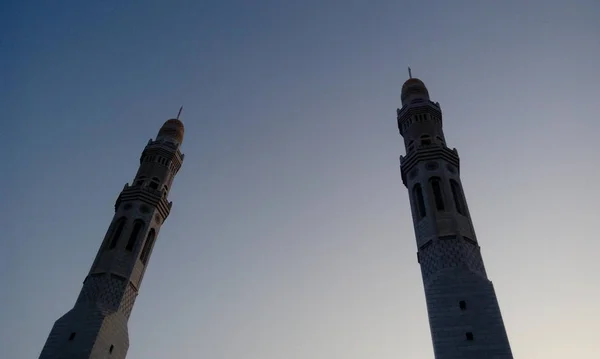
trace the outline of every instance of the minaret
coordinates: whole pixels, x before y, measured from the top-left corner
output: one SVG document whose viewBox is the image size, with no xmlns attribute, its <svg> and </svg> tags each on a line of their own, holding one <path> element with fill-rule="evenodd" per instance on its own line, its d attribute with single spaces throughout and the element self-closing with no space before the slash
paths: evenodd
<svg viewBox="0 0 600 359">
<path fill-rule="evenodd" d="M 170 213 L 172 202 L 168 202 L 168 194 L 175 176 L 181 167 L 184 157 L 180 150 L 184 132 L 183 123 L 178 119 L 170 119 L 163 124 L 155 140 L 149 140 L 140 157 L 140 165 L 132 184 L 126 184 L 116 200 L 114 216 L 90 270 L 83 283 L 83 287 L 73 308 L 55 322 L 40 355 L 39 359 L 125 359 L 129 347 L 128 320 L 137 296 L 161 226 Z"/>
<path fill-rule="evenodd" d="M 442 127 L 442 113 L 439 103 L 430 101 L 428 90 L 422 81 L 411 76 L 403 85 L 401 96 L 402 108 L 397 110 L 398 128 L 404 139 L 406 155 L 400 157 L 402 179 L 409 192 L 414 227 L 418 249 L 417 258 L 421 268 L 434 351 L 436 359 L 508 359 L 513 357 L 492 282 L 488 279 L 461 182 L 458 150 L 448 148 Z"/>
</svg>

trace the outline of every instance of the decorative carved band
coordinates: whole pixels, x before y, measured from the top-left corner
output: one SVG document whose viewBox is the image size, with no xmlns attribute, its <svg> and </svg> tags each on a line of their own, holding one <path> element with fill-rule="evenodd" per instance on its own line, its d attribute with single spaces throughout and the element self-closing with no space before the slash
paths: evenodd
<svg viewBox="0 0 600 359">
<path fill-rule="evenodd" d="M 423 161 L 442 159 L 453 165 L 458 169 L 460 168 L 460 160 L 456 149 L 450 149 L 444 146 L 433 144 L 432 145 L 420 146 L 416 150 L 405 157 L 400 155 L 401 173 L 403 182 L 406 187 L 407 185 L 407 173 L 420 162 Z"/>
<path fill-rule="evenodd" d="M 129 186 L 127 184 L 117 199 L 115 205 L 115 211 L 117 210 L 121 202 L 128 201 L 141 201 L 153 207 L 157 208 L 164 221 L 169 215 L 172 203 L 168 202 L 162 191 L 142 186 Z"/>
</svg>

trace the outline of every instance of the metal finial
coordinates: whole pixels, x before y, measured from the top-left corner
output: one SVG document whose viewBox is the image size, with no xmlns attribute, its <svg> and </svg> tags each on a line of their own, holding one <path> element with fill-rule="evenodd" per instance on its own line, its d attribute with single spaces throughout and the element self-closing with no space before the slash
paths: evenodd
<svg viewBox="0 0 600 359">
<path fill-rule="evenodd" d="M 183 107 L 182 105 L 180 108 L 177 116 L 176 118 L 178 121 L 181 114 Z"/>
<path fill-rule="evenodd" d="M 413 79 L 412 78 L 412 72 L 410 67 L 408 67 L 409 78 Z"/>
</svg>

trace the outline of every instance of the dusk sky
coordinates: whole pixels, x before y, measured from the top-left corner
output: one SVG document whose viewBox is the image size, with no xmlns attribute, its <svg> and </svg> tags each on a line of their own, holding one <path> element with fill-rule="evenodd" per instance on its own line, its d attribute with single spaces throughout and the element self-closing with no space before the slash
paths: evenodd
<svg viewBox="0 0 600 359">
<path fill-rule="evenodd" d="M 0 142 L 6 163 L 2 174 L 0 276 L 0 357 L 14 359 L 37 358 L 55 321 L 73 306 L 114 213 L 114 203 L 124 184 L 133 180 L 144 145 L 183 104 L 185 160 L 169 196 L 174 208 L 161 230 L 129 324 L 130 346 L 127 359 L 175 358 L 246 359 L 433 359 L 433 352 L 407 191 L 401 180 L 398 157 L 405 153 L 395 118 L 408 65 L 427 86 L 432 99 L 442 106 L 446 141 L 460 153 L 462 180 L 489 278 L 493 280 L 515 358 L 538 359 L 599 359 L 600 279 L 599 189 L 600 141 L 600 4 L 599 0 L 415 1 L 381 0 L 44 1 L 0 0 Z"/>
</svg>

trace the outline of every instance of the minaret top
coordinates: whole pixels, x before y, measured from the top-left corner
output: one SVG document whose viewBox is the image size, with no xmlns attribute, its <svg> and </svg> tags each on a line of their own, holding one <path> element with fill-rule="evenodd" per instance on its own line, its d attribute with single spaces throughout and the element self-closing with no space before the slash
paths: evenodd
<svg viewBox="0 0 600 359">
<path fill-rule="evenodd" d="M 165 122 L 159 131 L 157 136 L 157 140 L 162 139 L 169 139 L 174 140 L 177 144 L 181 144 L 183 142 L 184 132 L 184 126 L 182 122 L 177 118 L 175 119 L 170 119 Z"/>
<path fill-rule="evenodd" d="M 412 100 L 418 99 L 429 100 L 429 94 L 427 89 L 425 85 L 421 80 L 417 78 L 413 78 L 409 68 L 409 76 L 412 76 L 407 80 L 406 80 L 402 87 L 401 94 L 401 100 L 403 106 L 408 104 L 412 102 Z"/>
</svg>

